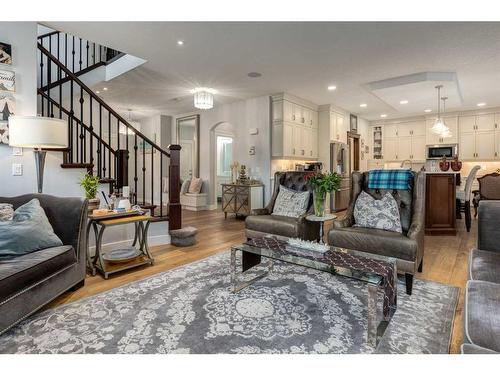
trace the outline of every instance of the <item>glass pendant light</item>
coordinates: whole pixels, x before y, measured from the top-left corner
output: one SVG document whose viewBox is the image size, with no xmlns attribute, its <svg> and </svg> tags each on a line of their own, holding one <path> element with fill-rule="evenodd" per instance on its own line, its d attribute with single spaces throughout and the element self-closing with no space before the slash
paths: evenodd
<svg viewBox="0 0 500 375">
<path fill-rule="evenodd" d="M 214 104 L 214 94 L 217 92 L 214 89 L 206 87 L 199 87 L 190 91 L 194 96 L 194 104 L 195 108 L 202 109 L 209 109 L 213 108 Z"/>
<path fill-rule="evenodd" d="M 443 86 L 439 85 L 435 87 L 437 89 L 438 93 L 437 97 L 438 99 L 438 116 L 432 128 L 431 127 L 431 131 L 438 135 L 442 136 L 446 129 L 447 128 L 444 122 L 441 117 L 440 110 L 441 99 L 440 95 L 440 91 Z"/>
<path fill-rule="evenodd" d="M 131 128 L 129 128 L 124 124 L 120 124 L 119 133 L 123 135 L 135 135 L 135 131 Z M 140 132 L 141 127 L 140 123 L 132 120 L 131 111 L 131 109 L 128 109 L 128 117 L 127 122 L 135 129 Z"/>
<path fill-rule="evenodd" d="M 443 127 L 444 125 L 441 135 L 441 137 L 446 138 L 451 138 L 452 136 L 451 130 L 449 128 L 444 122 L 445 121 L 442 121 Z M 446 109 L 445 103 L 448 98 L 449 97 L 442 97 L 441 99 L 443 102 L 443 114 L 445 113 Z"/>
</svg>

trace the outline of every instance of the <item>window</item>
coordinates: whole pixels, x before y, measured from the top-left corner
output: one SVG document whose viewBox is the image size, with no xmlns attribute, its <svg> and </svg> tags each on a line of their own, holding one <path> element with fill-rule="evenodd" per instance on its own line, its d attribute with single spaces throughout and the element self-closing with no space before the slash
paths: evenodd
<svg viewBox="0 0 500 375">
<path fill-rule="evenodd" d="M 233 140 L 231 137 L 223 136 L 217 136 L 217 176 L 230 176 L 231 172 L 230 164 L 232 164 L 233 154 Z"/>
</svg>

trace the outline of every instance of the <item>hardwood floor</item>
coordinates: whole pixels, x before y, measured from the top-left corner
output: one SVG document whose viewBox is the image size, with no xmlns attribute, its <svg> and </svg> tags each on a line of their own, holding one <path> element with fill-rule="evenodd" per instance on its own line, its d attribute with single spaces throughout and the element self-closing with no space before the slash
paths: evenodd
<svg viewBox="0 0 500 375">
<path fill-rule="evenodd" d="M 54 301 L 47 307 L 52 307 L 73 301 L 112 289 L 130 282 L 142 279 L 167 270 L 228 250 L 231 245 L 240 243 L 245 240 L 244 231 L 244 220 L 229 217 L 225 221 L 223 213 L 218 210 L 197 212 L 183 211 L 183 226 L 191 225 L 198 229 L 198 242 L 194 247 L 180 248 L 169 245 L 159 246 L 151 248 L 156 264 L 112 275 L 107 281 L 100 276 L 88 276 L 84 287 L 74 292 L 67 292 Z M 415 277 L 460 287 L 460 297 L 456 312 L 450 352 L 459 353 L 462 340 L 464 288 L 467 278 L 466 268 L 470 249 L 475 246 L 477 234 L 477 221 L 473 219 L 471 232 L 467 234 L 463 220 L 458 220 L 457 224 L 459 228 L 457 236 L 426 236 L 423 272 Z"/>
</svg>

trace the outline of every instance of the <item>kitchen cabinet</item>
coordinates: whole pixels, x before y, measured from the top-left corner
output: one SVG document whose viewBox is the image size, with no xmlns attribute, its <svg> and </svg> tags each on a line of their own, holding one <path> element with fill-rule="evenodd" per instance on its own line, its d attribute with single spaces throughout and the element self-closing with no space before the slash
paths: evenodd
<svg viewBox="0 0 500 375">
<path fill-rule="evenodd" d="M 330 141 L 336 141 L 340 142 L 347 143 L 347 129 L 346 122 L 343 115 L 337 112 L 331 111 L 329 115 L 330 119 Z"/>
<path fill-rule="evenodd" d="M 459 151 L 460 159 L 463 160 L 467 160 L 474 159 L 475 157 L 475 135 L 474 131 L 469 133 L 461 133 L 460 136 Z"/>
<path fill-rule="evenodd" d="M 383 139 L 384 139 L 382 152 L 383 158 L 387 161 L 399 161 L 408 160 L 425 161 L 426 131 L 425 123 L 422 121 L 413 121 L 408 122 L 385 124 L 383 127 Z M 375 148 L 375 142 L 373 146 Z"/>
<path fill-rule="evenodd" d="M 431 118 L 426 120 L 426 144 L 429 145 L 450 144 L 454 144 L 458 143 L 458 116 L 452 116 L 450 117 L 443 117 L 443 120 L 450 130 L 451 134 L 451 137 L 443 137 L 437 134 L 432 131 L 436 118 Z"/>
<path fill-rule="evenodd" d="M 385 138 L 384 140 L 383 147 L 383 151 L 384 159 L 388 161 L 393 161 L 398 159 L 398 138 L 396 137 L 392 137 L 390 138 Z"/>
<path fill-rule="evenodd" d="M 425 214 L 425 234 L 430 235 L 456 235 L 456 178 L 455 173 L 426 173 Z"/>
<path fill-rule="evenodd" d="M 379 159 L 371 159 L 373 160 L 368 160 L 367 164 L 368 170 L 383 169 L 385 168 L 385 163 L 383 160 Z"/>
<path fill-rule="evenodd" d="M 476 159 L 491 159 L 495 158 L 495 131 L 478 131 L 475 135 L 475 139 Z"/>
<path fill-rule="evenodd" d="M 384 136 L 388 138 L 398 137 L 398 125 L 396 124 L 385 124 L 384 127 Z"/>
<path fill-rule="evenodd" d="M 275 158 L 287 158 L 305 160 L 316 160 L 318 157 L 318 113 L 312 104 L 310 105 L 299 99 L 286 94 L 280 94 L 272 97 L 272 157 Z"/>
<path fill-rule="evenodd" d="M 465 161 L 470 160 L 493 160 L 499 157 L 498 148 L 496 140 L 498 139 L 497 133 L 498 133 L 495 114 L 480 114 L 482 115 L 464 116 L 459 117 L 459 137 L 460 135 L 459 150 L 460 158 Z"/>
<path fill-rule="evenodd" d="M 401 160 L 406 160 L 411 159 L 411 155 L 412 141 L 412 137 L 410 136 L 401 136 L 399 137 L 398 138 L 398 146 L 396 159 Z"/>
<path fill-rule="evenodd" d="M 420 161 L 425 161 L 426 159 L 426 136 L 424 135 L 420 135 L 418 136 L 414 136 L 412 137 L 412 141 L 411 150 L 412 148 L 411 160 Z"/>
</svg>

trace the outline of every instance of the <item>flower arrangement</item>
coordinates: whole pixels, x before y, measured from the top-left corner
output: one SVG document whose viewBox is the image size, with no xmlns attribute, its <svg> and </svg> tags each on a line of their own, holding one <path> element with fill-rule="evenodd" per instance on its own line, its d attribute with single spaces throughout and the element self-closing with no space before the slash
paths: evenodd
<svg viewBox="0 0 500 375">
<path fill-rule="evenodd" d="M 306 176 L 307 181 L 310 183 L 313 189 L 313 199 L 315 215 L 318 216 L 324 216 L 325 206 L 326 194 L 340 189 L 341 177 L 338 173 L 334 172 L 327 172 L 325 173 L 320 172 L 316 173 L 312 173 Z"/>
</svg>

